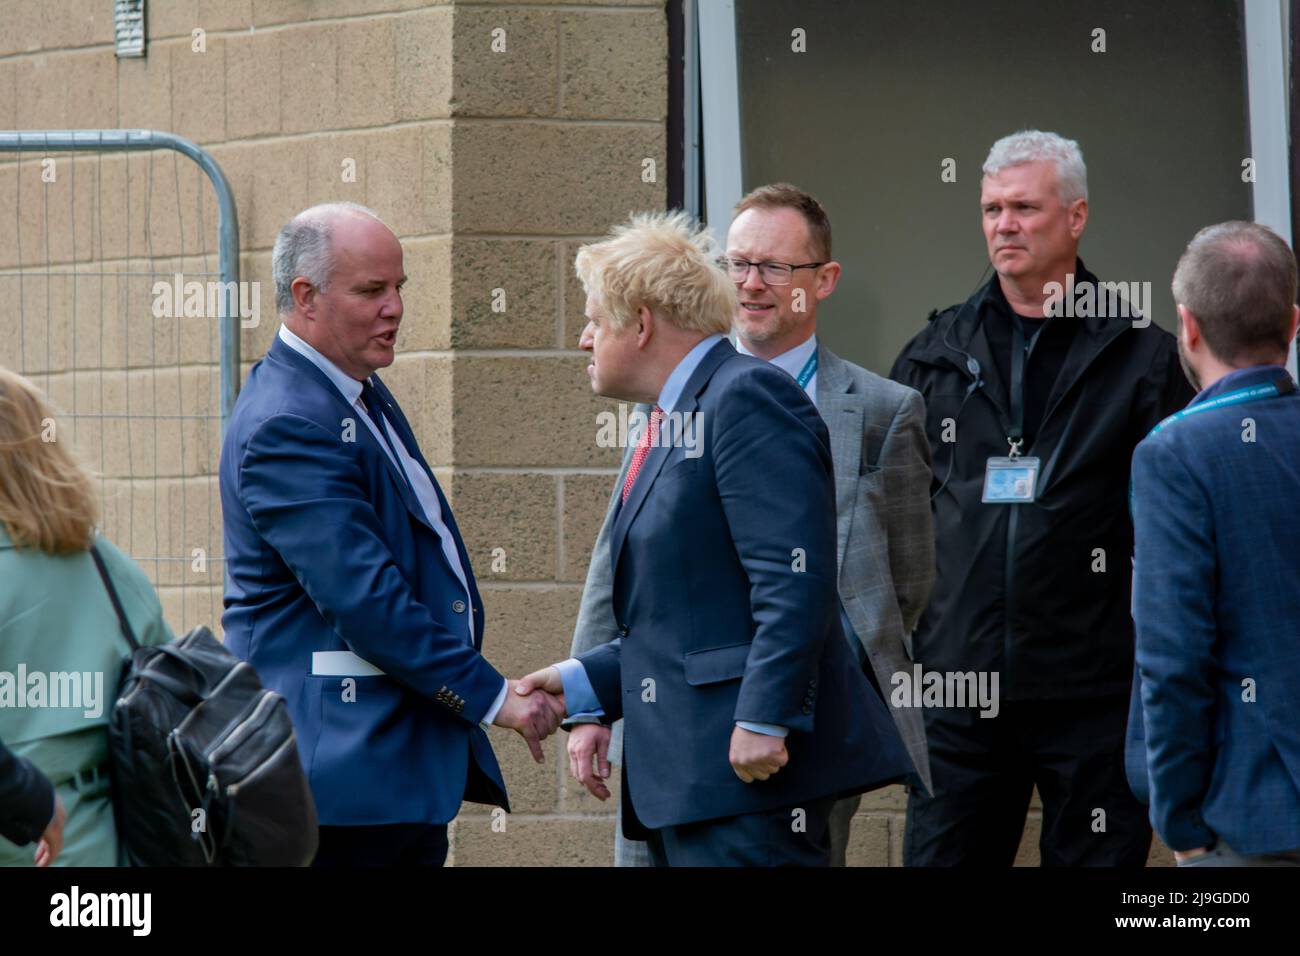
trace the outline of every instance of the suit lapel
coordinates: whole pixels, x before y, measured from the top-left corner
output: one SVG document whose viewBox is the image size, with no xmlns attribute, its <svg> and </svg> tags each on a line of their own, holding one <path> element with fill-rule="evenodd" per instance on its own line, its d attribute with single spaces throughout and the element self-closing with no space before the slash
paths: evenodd
<svg viewBox="0 0 1300 956">
<path fill-rule="evenodd" d="M 370 430 L 364 423 L 359 423 L 374 445 L 378 447 L 382 458 L 408 512 L 422 525 L 436 534 L 416 496 L 408 478 Z M 412 452 L 415 442 L 406 423 L 390 393 L 375 374 L 371 376 L 381 400 L 381 411 L 391 437 L 405 448 L 412 458 L 423 464 L 418 451 Z"/>
<path fill-rule="evenodd" d="M 865 397 L 852 392 L 852 382 L 842 360 L 818 342 L 817 406 L 829 431 L 837 498 L 837 548 L 839 567 L 844 563 L 853 512 L 853 498 L 856 493 L 861 466 L 863 425 L 865 416 Z"/>
<path fill-rule="evenodd" d="M 354 433 L 360 441 L 368 442 L 380 455 L 405 506 L 411 516 L 431 531 L 433 531 L 408 482 L 391 459 L 388 451 L 361 418 L 364 414 L 358 407 L 349 405 L 344 397 L 324 373 L 311 362 L 277 337 L 273 341 L 268 354 L 270 358 L 285 364 L 300 374 L 305 374 L 322 387 L 344 416 L 352 418 L 355 424 Z M 391 425 L 396 417 L 389 412 L 393 405 L 391 395 L 386 389 L 381 389 L 380 394 L 388 407 L 384 409 L 386 419 Z M 297 383 L 291 383 L 290 387 L 296 387 Z"/>
<path fill-rule="evenodd" d="M 420 449 L 410 425 L 396 400 L 376 373 L 371 378 L 384 405 L 382 410 L 394 436 L 429 479 L 439 504 L 442 522 L 452 535 L 476 612 L 482 609 L 468 554 L 464 547 L 463 540 L 444 493 Z M 416 499 L 417 510 L 411 511 L 427 529 L 438 535 Z M 481 638 L 482 629 L 481 623 L 474 631 Z"/>
<path fill-rule="evenodd" d="M 611 572 L 616 571 L 621 551 L 629 529 L 668 457 L 675 449 L 657 443 L 651 446 L 627 498 L 619 509 L 611 535 Z M 698 396 L 721 363 L 736 352 L 728 340 L 723 339 L 708 351 L 684 387 L 681 396 L 672 412 L 683 418 L 698 409 Z M 664 423 L 660 423 L 660 441 L 665 436 Z"/>
<path fill-rule="evenodd" d="M 325 390 L 342 414 L 355 420 L 357 433 L 364 433 L 362 440 L 370 443 L 383 461 L 409 515 L 440 541 L 442 537 L 432 525 L 406 477 L 399 471 L 389 454 L 364 421 L 358 419 L 364 413 L 354 406 L 350 406 L 327 376 L 311 362 L 277 337 L 272 344 L 267 356 L 301 375 L 305 374 Z M 425 469 L 440 504 L 443 521 L 452 534 L 466 578 L 476 619 L 474 629 L 476 646 L 481 645 L 483 631 L 482 604 L 463 542 L 441 489 L 419 448 L 409 424 L 393 396 L 376 374 L 372 380 L 383 404 L 382 412 L 392 437 L 403 445 L 412 459 Z M 450 574 L 454 574 L 440 546 L 437 553 Z M 295 381 L 289 387 L 298 387 Z"/>
</svg>

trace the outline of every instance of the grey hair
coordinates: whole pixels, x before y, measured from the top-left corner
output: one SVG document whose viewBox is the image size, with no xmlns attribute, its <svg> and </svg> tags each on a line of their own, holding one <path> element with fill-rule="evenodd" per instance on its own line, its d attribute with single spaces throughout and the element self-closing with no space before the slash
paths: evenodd
<svg viewBox="0 0 1300 956">
<path fill-rule="evenodd" d="M 333 260 L 330 242 L 333 222 L 343 214 L 364 214 L 382 222 L 372 209 L 350 201 L 338 201 L 319 204 L 302 211 L 281 228 L 274 245 L 272 255 L 272 273 L 275 286 L 275 297 L 277 312 L 282 315 L 291 311 L 294 303 L 292 284 L 297 277 L 305 277 L 317 290 L 326 291 L 333 266 Z"/>
<path fill-rule="evenodd" d="M 1079 199 L 1087 199 L 1087 172 L 1080 148 L 1076 141 L 1064 138 L 1055 133 L 1036 130 L 1022 130 L 999 139 L 993 144 L 982 168 L 984 175 L 994 174 L 1005 168 L 1034 161 L 1051 160 L 1055 163 L 1060 199 L 1067 204 Z"/>
</svg>

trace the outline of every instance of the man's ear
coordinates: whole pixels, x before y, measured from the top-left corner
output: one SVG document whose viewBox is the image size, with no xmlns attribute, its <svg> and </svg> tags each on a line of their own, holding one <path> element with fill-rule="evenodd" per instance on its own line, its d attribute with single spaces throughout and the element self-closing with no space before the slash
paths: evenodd
<svg viewBox="0 0 1300 956">
<path fill-rule="evenodd" d="M 1072 237 L 1076 240 L 1082 235 L 1088 218 L 1088 204 L 1086 199 L 1081 198 L 1076 200 L 1070 205 L 1069 214 L 1069 230 Z"/>
<path fill-rule="evenodd" d="M 815 291 L 816 298 L 819 302 L 829 297 L 835 289 L 841 274 L 841 263 L 833 260 L 826 263 L 818 270 L 819 274 Z"/>
<path fill-rule="evenodd" d="M 1191 351 L 1197 349 L 1202 341 L 1202 334 L 1199 326 L 1199 322 L 1186 306 L 1180 303 L 1176 307 L 1180 322 L 1179 336 L 1182 340 L 1186 350 Z"/>
<path fill-rule="evenodd" d="M 1288 340 L 1293 341 L 1296 337 L 1298 326 L 1300 326 L 1300 305 L 1293 306 L 1293 311 Z"/>
<path fill-rule="evenodd" d="M 314 309 L 314 305 L 317 292 L 316 287 L 305 277 L 299 276 L 294 279 L 291 285 L 291 291 L 296 307 L 306 313 L 311 313 Z"/>
<path fill-rule="evenodd" d="M 653 336 L 655 319 L 651 310 L 645 306 L 641 306 L 638 310 L 637 347 L 642 349 L 646 348 Z"/>
</svg>

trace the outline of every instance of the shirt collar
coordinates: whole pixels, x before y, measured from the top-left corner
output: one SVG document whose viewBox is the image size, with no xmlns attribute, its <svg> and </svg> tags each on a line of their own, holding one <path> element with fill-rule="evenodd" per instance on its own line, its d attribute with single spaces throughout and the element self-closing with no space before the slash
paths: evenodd
<svg viewBox="0 0 1300 956">
<path fill-rule="evenodd" d="M 290 330 L 282 323 L 279 328 L 278 336 L 284 343 L 307 359 L 323 372 L 344 398 L 350 406 L 356 404 L 362 392 L 363 384 L 338 368 L 335 364 Z"/>
<path fill-rule="evenodd" d="M 711 348 L 723 339 L 724 335 L 715 333 L 701 340 L 683 357 L 665 382 L 661 390 L 657 404 L 665 415 L 671 412 L 680 399 L 682 391 L 690 377 Z"/>
<path fill-rule="evenodd" d="M 980 306 L 990 308 L 1010 322 L 1012 316 L 1016 314 L 1009 303 L 1001 286 L 999 275 L 995 273 L 989 283 L 985 285 L 979 300 Z M 1077 255 L 1073 275 L 1073 284 L 1076 289 L 1086 283 L 1096 284 L 1099 280 L 1088 269 Z"/>
<path fill-rule="evenodd" d="M 1237 389 L 1266 384 L 1276 380 L 1282 375 L 1290 375 L 1283 365 L 1264 364 L 1239 369 L 1235 369 L 1198 393 L 1188 406 L 1195 405 Z"/>
<path fill-rule="evenodd" d="M 771 359 L 770 363 L 780 368 L 797 380 L 799 375 L 817 348 L 817 338 L 815 334 L 808 339 L 791 349 Z M 736 345 L 738 351 L 747 355 L 754 354 L 745 347 L 738 337 Z"/>
</svg>

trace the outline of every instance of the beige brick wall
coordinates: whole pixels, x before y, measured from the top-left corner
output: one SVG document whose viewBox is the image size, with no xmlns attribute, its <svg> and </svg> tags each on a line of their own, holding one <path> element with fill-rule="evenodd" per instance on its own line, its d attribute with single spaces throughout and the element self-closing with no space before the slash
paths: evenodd
<svg viewBox="0 0 1300 956">
<path fill-rule="evenodd" d="M 618 450 L 596 447 L 596 414 L 611 404 L 593 398 L 575 347 L 584 301 L 571 277 L 573 252 L 583 239 L 599 236 L 631 211 L 664 207 L 667 26 L 661 4 L 458 4 L 454 6 L 451 124 L 452 184 L 449 304 L 442 347 L 451 349 L 450 465 L 447 483 L 486 597 L 490 659 L 506 673 L 519 674 L 567 654 L 586 565 L 618 462 Z M 516 812 L 497 824 L 484 808 L 466 806 L 453 828 L 453 859 L 459 865 L 528 863 L 606 865 L 612 861 L 613 810 L 568 783 L 563 734 L 547 743 L 547 763 L 537 766 L 512 734 L 493 732 Z M 657 183 L 641 182 L 642 159 L 653 158 L 660 172 Z M 505 549 L 506 571 L 492 572 L 494 548 Z M 494 289 L 504 289 L 506 312 L 492 311 Z M 494 31 L 504 30 L 506 53 L 492 52 Z M 623 78 L 599 97 L 592 92 L 615 74 Z M 445 419 L 449 409 L 430 405 L 428 415 Z"/>
</svg>

